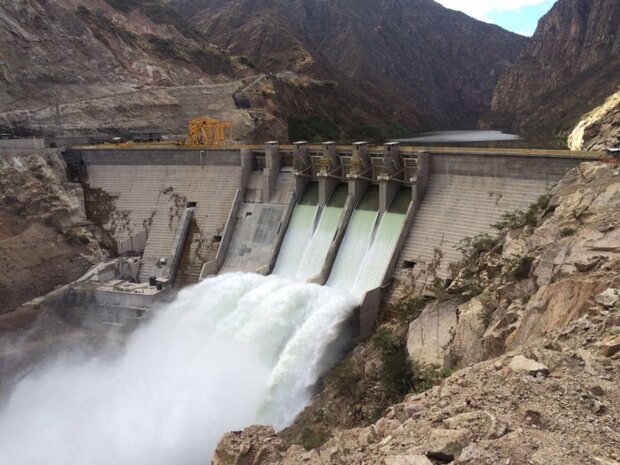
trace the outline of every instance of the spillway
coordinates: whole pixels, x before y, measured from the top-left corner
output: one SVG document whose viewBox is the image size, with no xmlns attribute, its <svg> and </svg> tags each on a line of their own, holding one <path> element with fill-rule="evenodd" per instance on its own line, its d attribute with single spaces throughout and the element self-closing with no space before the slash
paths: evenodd
<svg viewBox="0 0 620 465">
<path fill-rule="evenodd" d="M 351 293 L 356 298 L 361 299 L 366 292 L 380 286 L 393 255 L 404 224 L 407 210 L 410 200 L 410 191 L 404 189 L 396 195 L 387 212 L 379 216 L 378 211 L 378 188 L 371 186 L 364 196 L 352 216 L 333 268 L 326 285 Z"/>
<path fill-rule="evenodd" d="M 357 280 L 358 274 L 371 245 L 378 214 L 379 190 L 374 186 L 369 188 L 354 211 L 350 220 L 336 259 L 327 283 L 331 287 L 352 292 Z"/>
<path fill-rule="evenodd" d="M 253 424 L 273 424 L 279 429 L 289 424 L 310 400 L 312 387 L 323 372 L 338 357 L 343 324 L 350 316 L 355 303 L 344 294 L 330 288 L 295 282 L 276 276 L 235 273 L 211 278 L 182 291 L 173 303 L 158 311 L 152 320 L 133 334 L 121 354 L 88 358 L 67 354 L 21 380 L 0 409 L 0 463 L 15 465 L 170 465 L 195 465 L 208 463 L 217 442 L 223 433 Z"/>
<path fill-rule="evenodd" d="M 382 216 L 371 245 L 357 274 L 355 283 L 352 289 L 352 293 L 357 296 L 363 295 L 365 292 L 381 286 L 383 279 L 393 255 L 405 221 L 406 214 L 410 199 L 411 194 L 407 189 L 403 189 L 392 202 L 389 209 Z"/>
<path fill-rule="evenodd" d="M 346 185 L 339 185 L 327 205 L 320 214 L 320 219 L 317 227 L 303 256 L 296 274 L 297 279 L 305 281 L 319 274 L 321 271 L 329 250 L 331 244 L 337 231 L 339 222 L 343 211 L 343 207 L 346 200 L 348 190 Z"/>
<path fill-rule="evenodd" d="M 273 273 L 285 277 L 295 278 L 299 272 L 300 266 L 308 245 L 313 235 L 316 222 L 316 217 L 319 212 L 318 201 L 318 184 L 312 182 L 306 189 L 295 208 L 291 217 L 274 269 Z"/>
</svg>

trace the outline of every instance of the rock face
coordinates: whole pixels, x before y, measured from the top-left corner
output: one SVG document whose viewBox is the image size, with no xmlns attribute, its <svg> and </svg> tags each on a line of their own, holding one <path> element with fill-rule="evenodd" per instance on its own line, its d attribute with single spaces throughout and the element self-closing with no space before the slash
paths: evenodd
<svg viewBox="0 0 620 465">
<path fill-rule="evenodd" d="M 349 0 L 334 2 L 315 0 L 237 0 L 231 1 L 209 0 L 198 3 L 190 0 L 176 0 L 172 2 L 182 14 L 200 18 L 201 28 L 211 41 L 237 54 L 245 54 L 259 69 L 270 72 L 291 69 L 325 79 L 336 81 L 340 87 L 393 107 L 392 112 L 418 114 L 421 124 L 430 127 L 472 127 L 488 105 L 497 79 L 517 56 L 527 39 L 445 8 L 430 0 L 394 0 L 379 2 L 372 0 Z"/>
<path fill-rule="evenodd" d="M 58 285 L 77 279 L 95 263 L 102 259 L 102 253 L 93 235 L 84 226 L 86 219 L 83 196 L 81 186 L 70 183 L 66 179 L 64 163 L 60 154 L 53 151 L 31 155 L 3 155 L 0 159 L 0 266 L 0 314 L 9 312 L 22 303 L 51 291 Z"/>
<path fill-rule="evenodd" d="M 568 142 L 570 150 L 603 150 L 620 146 L 620 90 L 608 98 L 605 103 L 583 116 L 581 120 L 569 135 Z"/>
<path fill-rule="evenodd" d="M 218 446 L 214 454 L 212 465 L 238 465 L 253 464 L 274 465 L 278 464 L 285 449 L 283 441 L 276 434 L 272 427 L 260 426 L 253 426 L 242 431 L 227 433 Z"/>
<path fill-rule="evenodd" d="M 529 135 L 549 134 L 562 130 L 570 130 L 579 120 L 581 116 L 602 103 L 609 96 L 617 90 L 620 80 L 620 3 L 612 0 L 558 0 L 549 13 L 540 20 L 534 36 L 512 68 L 499 80 L 492 99 L 491 112 L 482 119 L 486 125 L 503 126 Z"/>
<path fill-rule="evenodd" d="M 455 311 L 455 303 L 449 299 L 449 301 L 435 303 L 428 305 L 419 317 L 412 322 L 409 328 L 407 344 L 407 349 L 410 357 L 420 362 L 435 365 L 442 365 L 445 353 L 445 349 L 451 339 L 451 331 L 457 322 L 457 315 Z"/>
</svg>

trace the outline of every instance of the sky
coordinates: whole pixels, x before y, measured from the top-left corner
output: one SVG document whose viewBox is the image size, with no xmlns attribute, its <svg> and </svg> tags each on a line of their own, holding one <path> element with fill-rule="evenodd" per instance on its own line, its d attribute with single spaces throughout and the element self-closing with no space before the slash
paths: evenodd
<svg viewBox="0 0 620 465">
<path fill-rule="evenodd" d="M 538 21 L 543 15 L 549 11 L 555 2 L 555 0 L 435 0 L 441 4 L 448 8 L 461 11 L 477 19 L 490 23 L 496 24 L 510 31 L 523 35 L 530 36 L 534 33 Z"/>
</svg>

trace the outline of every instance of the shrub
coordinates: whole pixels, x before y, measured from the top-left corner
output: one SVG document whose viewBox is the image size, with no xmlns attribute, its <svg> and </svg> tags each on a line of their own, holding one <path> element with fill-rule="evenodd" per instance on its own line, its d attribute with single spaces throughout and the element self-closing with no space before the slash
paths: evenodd
<svg viewBox="0 0 620 465">
<path fill-rule="evenodd" d="M 387 396 L 395 399 L 399 399 L 413 389 L 415 382 L 413 366 L 410 360 L 404 344 L 401 344 L 393 353 L 384 353 L 383 358 L 383 374 L 382 379 Z"/>
<path fill-rule="evenodd" d="M 194 63 L 203 71 L 210 74 L 231 74 L 232 70 L 228 61 L 223 55 L 214 52 L 207 49 L 197 48 L 193 48 L 189 50 L 189 54 L 193 63 Z"/>
<path fill-rule="evenodd" d="M 163 57 L 170 58 L 176 58 L 178 54 L 175 46 L 173 41 L 163 38 L 155 36 L 151 36 L 148 40 L 149 44 L 155 49 L 155 51 Z"/>
<path fill-rule="evenodd" d="M 499 222 L 492 225 L 500 234 L 502 234 L 510 230 L 528 226 L 536 226 L 538 221 L 539 214 L 548 208 L 552 195 L 548 192 L 539 197 L 534 203 L 530 205 L 526 211 L 518 211 L 504 214 Z"/>
<path fill-rule="evenodd" d="M 372 344 L 374 348 L 382 353 L 390 353 L 398 349 L 398 347 L 400 344 L 398 338 L 386 327 L 380 327 L 375 333 L 372 338 Z"/>
<path fill-rule="evenodd" d="M 107 3 L 115 9 L 124 12 L 128 12 L 141 4 L 140 0 L 106 0 Z"/>
<path fill-rule="evenodd" d="M 349 356 L 338 363 L 331 372 L 332 381 L 336 391 L 339 395 L 356 397 L 356 391 L 357 383 L 360 378 L 360 374 L 354 363 L 353 359 Z"/>
<path fill-rule="evenodd" d="M 321 447 L 324 444 L 330 439 L 330 434 L 325 430 L 321 428 L 307 428 L 309 427 L 303 429 L 301 436 L 303 447 L 308 451 Z"/>
<path fill-rule="evenodd" d="M 247 67 L 254 69 L 256 68 L 256 66 L 249 57 L 245 55 L 242 55 L 238 57 L 238 62 Z"/>
<path fill-rule="evenodd" d="M 91 11 L 86 7 L 82 5 L 78 5 L 76 12 L 77 15 L 83 18 L 89 16 L 91 13 Z"/>
<path fill-rule="evenodd" d="M 422 297 L 418 296 L 406 295 L 399 299 L 397 303 L 393 307 L 397 318 L 400 323 L 407 324 L 418 318 L 425 307 L 428 301 Z"/>
<path fill-rule="evenodd" d="M 569 227 L 565 227 L 560 230 L 560 236 L 562 237 L 566 237 L 574 235 L 576 232 L 577 231 L 573 228 Z"/>
<path fill-rule="evenodd" d="M 311 142 L 319 142 L 327 140 L 337 140 L 339 135 L 339 126 L 332 120 L 322 116 L 310 116 L 306 117 L 292 117 L 288 119 L 289 133 L 289 140 L 307 140 Z"/>
<path fill-rule="evenodd" d="M 468 259 L 472 261 L 479 257 L 481 253 L 490 251 L 500 244 L 499 238 L 495 237 L 495 238 L 487 234 L 480 234 L 473 237 L 469 237 L 462 240 L 459 245 L 458 250 Z"/>
<path fill-rule="evenodd" d="M 414 385 L 414 376 L 413 367 L 407 353 L 405 341 L 392 332 L 388 327 L 381 327 L 376 332 L 372 339 L 372 346 L 381 353 L 383 365 L 382 376 L 381 380 L 387 398 L 396 401 L 406 394 L 411 391 Z"/>
</svg>

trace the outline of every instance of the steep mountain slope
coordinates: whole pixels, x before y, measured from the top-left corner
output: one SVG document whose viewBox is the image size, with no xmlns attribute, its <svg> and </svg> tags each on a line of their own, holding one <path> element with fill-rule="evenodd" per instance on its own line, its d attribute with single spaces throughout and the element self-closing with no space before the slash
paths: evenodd
<svg viewBox="0 0 620 465">
<path fill-rule="evenodd" d="M 594 109 L 582 118 L 572 131 L 568 138 L 568 145 L 571 150 L 606 150 L 607 148 L 620 146 L 620 89 L 607 99 L 604 104 Z"/>
<path fill-rule="evenodd" d="M 499 81 L 493 97 L 491 113 L 483 118 L 484 125 L 501 126 L 528 134 L 549 134 L 567 129 L 576 124 L 582 115 L 604 102 L 606 98 L 613 94 L 620 83 L 620 2 L 613 0 L 559 0 L 545 17 L 541 19 L 535 34 L 513 67 Z"/>
<path fill-rule="evenodd" d="M 209 108 L 217 116 L 232 119 L 241 126 L 252 121 L 246 112 L 238 112 L 231 94 L 244 83 L 234 80 L 244 75 L 245 68 L 234 64 L 228 56 L 207 41 L 172 10 L 156 1 L 76 0 L 26 0 L 19 2 L 0 0 L 0 39 L 3 45 L 0 58 L 0 125 L 17 133 L 70 134 L 101 131 L 110 133 L 134 126 L 154 125 L 168 131 L 184 131 L 188 116 L 199 116 Z M 232 87 L 218 87 L 217 83 L 227 83 L 232 81 Z"/>
<path fill-rule="evenodd" d="M 517 56 L 527 39 L 444 8 L 431 0 L 337 0 L 208 0 L 200 2 L 189 0 L 174 0 L 173 4 L 184 16 L 196 18 L 196 23 L 210 40 L 235 53 L 247 55 L 247 60 L 259 69 L 270 72 L 291 69 L 321 78 L 334 80 L 348 90 L 359 89 L 364 93 L 377 92 L 382 100 L 396 110 L 413 109 L 422 117 L 421 127 L 473 127 L 480 115 L 488 107 L 496 80 Z"/>
</svg>

